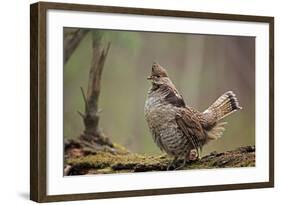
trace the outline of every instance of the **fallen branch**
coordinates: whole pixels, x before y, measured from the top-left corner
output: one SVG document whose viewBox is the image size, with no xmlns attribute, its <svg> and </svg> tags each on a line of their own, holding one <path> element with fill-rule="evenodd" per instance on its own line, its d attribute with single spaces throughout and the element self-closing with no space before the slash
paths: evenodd
<svg viewBox="0 0 281 205">
<path fill-rule="evenodd" d="M 96 174 L 118 173 L 123 172 L 135 172 L 158 171 L 166 171 L 168 165 L 171 159 L 165 155 L 148 155 L 132 153 L 128 152 L 125 148 L 116 145 L 116 152 L 112 153 L 105 151 L 99 151 L 95 153 L 83 154 L 79 156 L 71 154 L 71 149 L 66 149 L 67 156 L 65 170 L 65 175 L 73 175 Z M 200 160 L 187 163 L 184 169 L 186 170 L 195 169 L 203 169 L 237 167 L 251 167 L 255 166 L 255 146 L 246 146 L 248 147 L 243 147 L 230 151 L 220 153 L 214 152 L 201 158 Z"/>
</svg>

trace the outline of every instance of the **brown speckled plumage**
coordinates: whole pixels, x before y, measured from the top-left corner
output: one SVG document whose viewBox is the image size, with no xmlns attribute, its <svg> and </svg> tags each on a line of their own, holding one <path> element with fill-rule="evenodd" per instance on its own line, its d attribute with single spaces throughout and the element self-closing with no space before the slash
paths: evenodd
<svg viewBox="0 0 281 205">
<path fill-rule="evenodd" d="M 145 117 L 152 135 L 153 139 L 160 149 L 169 155 L 174 157 L 176 159 L 171 163 L 180 158 L 184 159 L 184 167 L 186 160 L 190 160 L 191 151 L 196 151 L 197 157 L 203 146 L 209 141 L 219 138 L 224 130 L 224 122 L 218 122 L 219 120 L 241 108 L 238 103 L 237 99 L 232 91 L 228 91 L 215 101 L 207 110 L 202 113 L 188 106 L 169 78 L 165 69 L 155 62 L 152 67 L 152 72 L 148 79 L 152 81 L 152 86 L 149 91 L 145 106 Z"/>
</svg>

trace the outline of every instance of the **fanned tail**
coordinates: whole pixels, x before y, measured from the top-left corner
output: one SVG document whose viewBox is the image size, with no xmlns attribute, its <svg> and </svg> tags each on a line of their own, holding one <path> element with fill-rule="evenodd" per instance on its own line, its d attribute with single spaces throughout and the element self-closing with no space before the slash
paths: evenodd
<svg viewBox="0 0 281 205">
<path fill-rule="evenodd" d="M 229 91 L 225 93 L 220 97 L 205 111 L 204 110 L 205 117 L 208 117 L 210 121 L 214 123 L 216 125 L 208 131 L 208 141 L 211 140 L 215 140 L 221 137 L 225 129 L 224 125 L 228 124 L 226 122 L 222 122 L 216 123 L 220 120 L 233 113 L 238 110 L 243 109 L 239 105 L 238 99 L 237 99 L 235 94 L 231 91 Z"/>
<path fill-rule="evenodd" d="M 204 113 L 210 113 L 215 117 L 215 121 L 218 121 L 224 118 L 234 112 L 243 108 L 239 106 L 239 104 L 238 99 L 237 99 L 235 94 L 231 91 L 229 91 L 225 93 L 214 102 Z"/>
</svg>

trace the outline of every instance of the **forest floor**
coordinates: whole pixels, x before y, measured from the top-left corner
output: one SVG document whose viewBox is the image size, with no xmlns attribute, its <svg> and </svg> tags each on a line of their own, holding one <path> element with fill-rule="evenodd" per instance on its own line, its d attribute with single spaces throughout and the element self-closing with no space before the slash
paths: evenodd
<svg viewBox="0 0 281 205">
<path fill-rule="evenodd" d="M 100 150 L 98 151 L 84 150 L 80 147 L 70 146 L 65 150 L 65 162 L 64 175 L 75 175 L 98 174 L 121 173 L 139 172 L 156 171 L 166 171 L 168 166 L 172 159 L 166 155 L 151 155 L 132 153 L 120 145 L 114 143 L 114 149 L 110 150 Z M 188 162 L 184 168 L 184 170 L 195 169 L 228 168 L 235 167 L 255 167 L 255 146 L 247 146 L 245 147 L 240 147 L 234 150 L 219 153 L 213 152 L 196 161 Z M 183 163 L 180 160 L 178 164 Z"/>
</svg>

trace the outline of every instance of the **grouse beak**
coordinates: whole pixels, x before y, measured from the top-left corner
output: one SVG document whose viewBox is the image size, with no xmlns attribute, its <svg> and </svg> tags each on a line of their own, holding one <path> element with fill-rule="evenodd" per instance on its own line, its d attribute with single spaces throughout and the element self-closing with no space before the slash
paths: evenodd
<svg viewBox="0 0 281 205">
<path fill-rule="evenodd" d="M 147 79 L 148 80 L 152 80 L 152 76 L 148 76 Z"/>
</svg>

